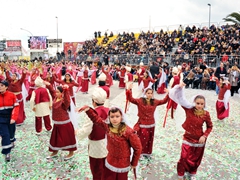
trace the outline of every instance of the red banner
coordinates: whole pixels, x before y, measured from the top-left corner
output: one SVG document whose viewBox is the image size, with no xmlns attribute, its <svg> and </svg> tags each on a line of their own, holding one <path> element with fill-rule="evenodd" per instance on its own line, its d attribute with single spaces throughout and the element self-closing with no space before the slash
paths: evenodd
<svg viewBox="0 0 240 180">
<path fill-rule="evenodd" d="M 6 41 L 7 47 L 21 47 L 21 40 L 8 40 Z"/>
<path fill-rule="evenodd" d="M 66 56 L 70 55 L 68 52 L 70 49 L 71 51 L 71 58 L 76 58 L 76 57 L 78 53 L 78 51 L 79 51 L 81 50 L 84 43 L 85 42 L 64 42 L 64 52 Z"/>
</svg>

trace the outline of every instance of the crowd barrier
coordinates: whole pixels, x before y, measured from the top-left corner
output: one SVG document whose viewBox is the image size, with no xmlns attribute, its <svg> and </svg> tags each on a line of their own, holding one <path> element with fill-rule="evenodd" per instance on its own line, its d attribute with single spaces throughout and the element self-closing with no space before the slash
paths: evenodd
<svg viewBox="0 0 240 180">
<path fill-rule="evenodd" d="M 145 65 L 149 65 L 152 61 L 160 63 L 163 62 L 168 62 L 170 66 L 174 66 L 179 65 L 183 63 L 194 65 L 198 65 L 203 62 L 204 62 L 210 67 L 217 67 L 220 63 L 222 61 L 227 60 L 230 64 L 234 64 L 236 61 L 239 65 L 240 63 L 240 55 L 232 55 L 225 57 L 227 56 L 221 55 L 220 56 L 209 54 L 197 54 L 191 55 L 185 54 L 169 54 L 165 55 L 157 54 L 126 54 L 120 54 L 116 55 L 112 54 L 107 54 L 110 63 L 113 64 L 117 63 L 124 64 L 139 65 L 141 61 Z M 76 62 L 81 62 L 85 61 L 89 62 L 93 62 L 97 61 L 104 62 L 104 57 L 107 55 L 103 54 L 99 54 L 97 55 L 81 55 L 77 56 Z"/>
</svg>

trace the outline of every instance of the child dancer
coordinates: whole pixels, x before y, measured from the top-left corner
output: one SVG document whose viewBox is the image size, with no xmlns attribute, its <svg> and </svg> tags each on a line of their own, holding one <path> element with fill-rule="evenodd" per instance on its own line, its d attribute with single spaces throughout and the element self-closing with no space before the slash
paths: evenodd
<svg viewBox="0 0 240 180">
<path fill-rule="evenodd" d="M 138 163 L 142 149 L 141 143 L 138 137 L 130 127 L 125 124 L 125 120 L 123 116 L 123 112 L 118 108 L 114 107 L 109 110 L 108 114 L 109 120 L 109 124 L 103 121 L 103 119 L 99 117 L 98 113 L 93 109 L 86 106 L 84 106 L 78 110 L 79 112 L 84 111 L 86 112 L 88 116 L 93 122 L 93 123 L 98 125 L 105 129 L 107 136 L 107 146 L 108 154 L 106 158 L 105 165 L 106 167 L 104 171 L 104 180 L 128 180 L 128 173 L 131 168 L 135 169 Z M 131 153 L 130 149 L 133 148 L 133 156 L 131 160 L 130 159 Z"/>
<path fill-rule="evenodd" d="M 142 146 L 142 150 L 141 154 L 149 158 L 152 153 L 153 142 L 154 138 L 155 124 L 154 113 L 157 106 L 167 103 L 169 98 L 167 94 L 163 100 L 158 100 L 153 98 L 153 90 L 150 88 L 146 89 L 145 94 L 146 97 L 144 97 L 136 99 L 132 97 L 132 93 L 131 88 L 132 90 L 132 84 L 127 91 L 126 93 L 127 99 L 128 100 L 132 103 L 137 105 L 138 109 L 138 114 L 139 118 L 133 129 L 136 131 L 141 141 Z M 164 92 L 167 92 L 166 88 Z"/>
<path fill-rule="evenodd" d="M 231 86 L 226 77 L 224 81 L 224 77 L 222 77 L 221 76 L 220 81 L 216 78 L 216 81 L 217 85 L 219 88 L 218 100 L 216 101 L 216 105 L 217 117 L 219 120 L 223 120 L 223 119 L 228 117 L 229 115 L 229 102 L 230 92 Z"/>
<path fill-rule="evenodd" d="M 182 106 L 185 111 L 186 115 L 186 119 L 182 126 L 185 131 L 183 138 L 181 156 L 177 164 L 178 179 L 181 180 L 184 178 L 184 174 L 187 173 L 191 180 L 194 180 L 199 166 L 201 162 L 203 155 L 207 138 L 211 131 L 213 126 L 209 112 L 204 109 L 206 105 L 205 97 L 201 95 L 194 96 L 194 100 L 195 105 L 193 105 L 186 100 L 183 92 L 182 87 L 186 85 L 182 82 L 180 85 L 176 85 L 174 88 L 169 91 L 169 97 Z M 203 126 L 206 122 L 206 131 L 203 130 Z"/>
<path fill-rule="evenodd" d="M 59 86 L 57 87 L 55 92 L 53 96 L 54 97 L 52 109 L 52 117 L 54 126 L 51 135 L 49 149 L 52 153 L 51 155 L 46 158 L 49 159 L 55 157 L 56 157 L 59 150 L 69 151 L 69 154 L 63 160 L 67 160 L 73 157 L 74 153 L 74 151 L 78 149 L 77 148 L 73 125 L 70 119 L 68 111 L 69 111 L 70 103 L 70 97 L 68 87 L 69 86 L 65 84 L 63 87 Z"/>
</svg>

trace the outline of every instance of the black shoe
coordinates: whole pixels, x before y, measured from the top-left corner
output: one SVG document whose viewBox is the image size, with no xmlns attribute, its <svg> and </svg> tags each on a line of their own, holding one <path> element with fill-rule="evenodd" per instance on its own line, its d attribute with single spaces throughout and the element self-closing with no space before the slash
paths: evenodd
<svg viewBox="0 0 240 180">
<path fill-rule="evenodd" d="M 6 162 L 10 162 L 10 153 L 9 153 L 5 155 L 5 160 Z"/>
</svg>

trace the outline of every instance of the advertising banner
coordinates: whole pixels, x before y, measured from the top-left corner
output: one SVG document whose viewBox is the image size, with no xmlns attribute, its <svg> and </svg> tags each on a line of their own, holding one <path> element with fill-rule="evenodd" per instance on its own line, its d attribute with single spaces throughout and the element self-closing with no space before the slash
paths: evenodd
<svg viewBox="0 0 240 180">
<path fill-rule="evenodd" d="M 82 50 L 82 45 L 83 47 L 84 42 L 64 42 L 64 52 L 66 56 L 66 57 L 70 57 L 71 55 L 71 59 L 75 59 L 78 54 L 78 52 Z"/>
</svg>

